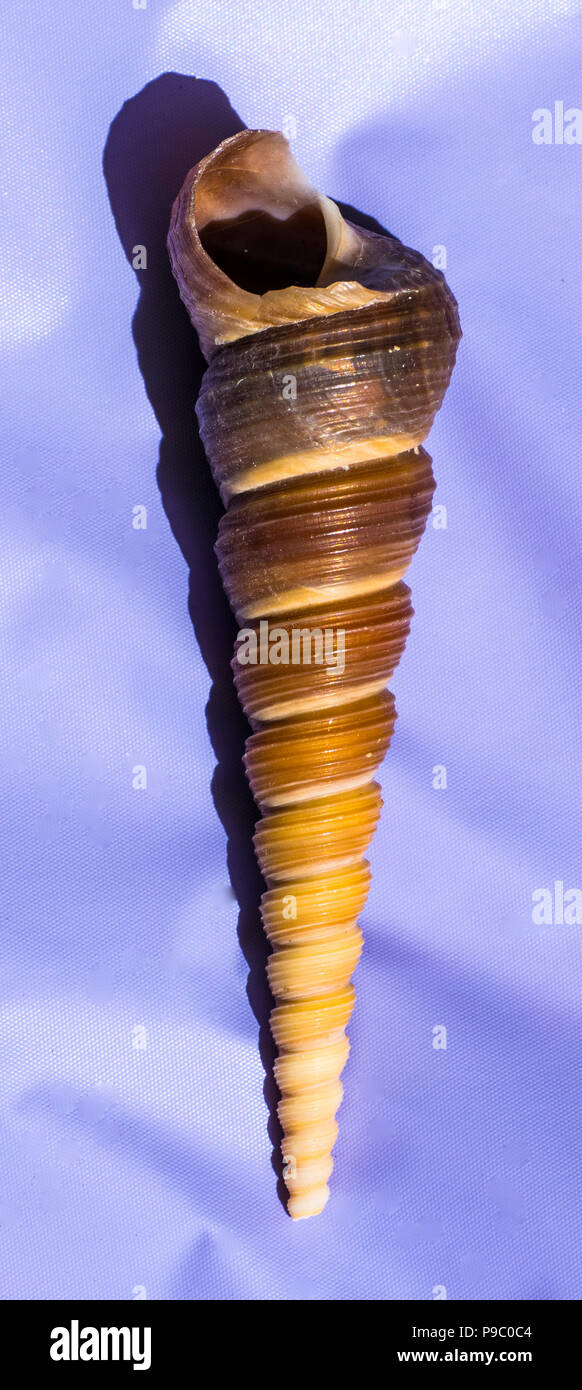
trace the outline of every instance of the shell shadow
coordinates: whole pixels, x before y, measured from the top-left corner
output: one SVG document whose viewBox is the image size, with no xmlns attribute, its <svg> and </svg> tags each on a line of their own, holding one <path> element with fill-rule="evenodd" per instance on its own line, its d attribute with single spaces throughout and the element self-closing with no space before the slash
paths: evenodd
<svg viewBox="0 0 582 1390">
<path fill-rule="evenodd" d="M 259 1051 L 265 1071 L 264 1095 L 269 1111 L 268 1133 L 273 1146 L 272 1164 L 278 1179 L 278 1196 L 285 1203 L 280 1142 L 282 1135 L 276 1112 L 278 1093 L 273 1074 L 274 1049 L 268 1021 L 273 1002 L 264 971 L 269 950 L 259 922 L 259 902 L 264 886 L 253 851 L 252 835 L 257 813 L 243 770 L 242 757 L 249 727 L 236 698 L 230 664 L 237 629 L 220 580 L 213 548 L 222 508 L 198 434 L 194 409 L 206 364 L 171 273 L 166 242 L 172 204 L 190 168 L 226 138 L 246 127 L 217 83 L 175 73 L 163 73 L 125 103 L 111 124 L 103 154 L 103 169 L 115 225 L 127 258 L 135 271 L 141 291 L 131 327 L 146 392 L 162 431 L 156 478 L 166 516 L 189 569 L 189 612 L 198 645 L 212 681 L 206 712 L 208 733 L 218 762 L 210 785 L 214 803 L 227 836 L 227 867 L 239 907 L 238 938 L 249 968 L 247 996 L 259 1025 Z M 383 230 L 376 221 L 340 203 L 346 217 L 374 230 Z M 133 266 L 140 247 L 147 251 L 147 269 Z"/>
<path fill-rule="evenodd" d="M 264 972 L 268 949 L 259 921 L 258 907 L 263 885 L 252 847 L 252 835 L 257 813 L 243 770 L 242 756 L 249 727 L 236 698 L 230 664 L 237 629 L 218 574 L 214 545 L 222 508 L 198 434 L 195 405 L 206 364 L 171 273 L 166 244 L 171 206 L 189 169 L 223 140 L 245 127 L 218 85 L 176 73 L 164 73 L 123 104 L 109 131 L 103 158 L 104 174 L 117 232 L 132 266 L 136 247 L 146 247 L 147 269 L 135 269 L 141 291 L 131 327 L 146 392 L 162 432 L 156 476 L 166 517 L 189 569 L 188 610 L 198 644 L 212 682 L 206 710 L 207 730 L 218 762 L 211 783 L 212 798 L 227 836 L 227 868 L 239 908 L 238 937 L 249 968 L 247 996 L 259 1025 L 259 1049 L 265 1072 L 265 1098 L 270 1114 L 268 1132 L 274 1147 L 273 1165 L 279 1179 L 279 1196 L 283 1198 L 279 1145 L 281 1136 L 276 1113 L 278 1094 L 272 1071 L 274 1049 L 268 1024 L 272 1001 Z"/>
</svg>

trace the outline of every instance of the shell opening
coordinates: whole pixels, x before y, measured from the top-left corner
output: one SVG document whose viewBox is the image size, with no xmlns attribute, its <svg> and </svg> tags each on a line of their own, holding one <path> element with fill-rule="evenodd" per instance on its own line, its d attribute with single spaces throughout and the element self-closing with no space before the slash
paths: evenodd
<svg viewBox="0 0 582 1390">
<path fill-rule="evenodd" d="M 227 141 L 202 168 L 195 187 L 194 216 L 202 248 L 214 263 L 240 290 L 259 295 L 296 286 L 304 288 L 317 286 L 340 237 L 341 219 L 337 207 L 315 190 L 297 163 L 285 138 L 278 132 L 249 132 L 235 141 Z"/>
<path fill-rule="evenodd" d="M 260 207 L 246 209 L 237 215 L 210 220 L 200 232 L 200 239 L 205 252 L 236 286 L 248 292 L 261 295 L 268 291 L 284 289 L 293 286 L 308 287 L 316 284 L 326 258 L 327 236 L 325 220 L 318 203 L 308 203 L 283 219 Z"/>
</svg>

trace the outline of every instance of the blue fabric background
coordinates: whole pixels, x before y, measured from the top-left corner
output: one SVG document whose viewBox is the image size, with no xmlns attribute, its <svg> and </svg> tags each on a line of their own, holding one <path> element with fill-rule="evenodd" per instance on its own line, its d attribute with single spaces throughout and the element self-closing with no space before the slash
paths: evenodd
<svg viewBox="0 0 582 1390">
<path fill-rule="evenodd" d="M 0 976 L 0 1293 L 3 1298 L 342 1299 L 466 1299 L 574 1299 L 582 1296 L 580 1174 L 581 926 L 534 923 L 531 896 L 538 888 L 582 888 L 580 856 L 580 303 L 582 147 L 532 142 L 534 109 L 581 105 L 579 0 L 447 0 L 354 4 L 352 0 L 287 0 L 286 4 L 105 0 L 90 6 L 5 3 L 0 356 L 3 368 L 2 603 L 2 970 Z M 189 165 L 240 124 L 285 129 L 315 186 L 372 216 L 426 255 L 445 245 L 448 278 L 459 300 L 464 334 L 453 384 L 429 441 L 448 528 L 429 528 L 409 574 L 417 616 L 394 686 L 400 718 L 382 775 L 386 809 L 370 855 L 375 879 L 367 907 L 331 1201 L 321 1218 L 293 1225 L 283 1212 L 272 1165 L 265 952 L 256 912 L 258 880 L 248 842 L 253 812 L 239 762 L 244 729 L 227 676 L 232 629 L 211 557 L 219 507 L 196 443 L 192 406 L 201 359 L 167 271 L 163 242 L 170 203 Z M 126 257 L 145 243 L 149 268 L 136 275 Z M 132 528 L 133 507 L 147 506 L 147 530 Z M 447 765 L 447 790 L 432 788 L 435 765 Z M 432 1047 L 435 1026 L 447 1027 L 447 1050 Z M 147 788 L 133 788 L 137 765 L 147 768 Z"/>
</svg>

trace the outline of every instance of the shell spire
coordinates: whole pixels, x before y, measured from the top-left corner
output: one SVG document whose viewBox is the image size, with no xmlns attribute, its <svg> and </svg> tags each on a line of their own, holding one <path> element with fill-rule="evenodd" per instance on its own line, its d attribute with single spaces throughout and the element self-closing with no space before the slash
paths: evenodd
<svg viewBox="0 0 582 1390">
<path fill-rule="evenodd" d="M 396 717 L 393 697 L 386 687 L 404 649 L 413 609 L 404 576 L 424 530 L 435 487 L 430 458 L 422 447 L 449 383 L 460 333 L 456 302 L 439 270 L 394 237 L 363 230 L 344 219 L 335 203 L 312 188 L 280 132 L 245 131 L 225 141 L 189 173 L 174 205 L 168 243 L 174 274 L 208 362 L 197 407 L 201 437 L 225 506 L 216 548 L 223 584 L 240 627 L 233 664 L 237 691 L 253 731 L 247 741 L 244 765 L 260 814 L 254 845 L 267 887 L 261 902 L 262 921 L 272 949 L 267 974 L 275 1002 L 270 1024 L 279 1055 L 275 1064 L 289 1213 L 296 1219 L 320 1213 L 328 1199 L 344 1067 L 350 1050 L 346 1030 L 356 996 L 351 981 L 364 941 L 357 921 L 367 898 L 371 873 L 365 856 L 383 805 L 375 776 L 388 748 Z"/>
</svg>

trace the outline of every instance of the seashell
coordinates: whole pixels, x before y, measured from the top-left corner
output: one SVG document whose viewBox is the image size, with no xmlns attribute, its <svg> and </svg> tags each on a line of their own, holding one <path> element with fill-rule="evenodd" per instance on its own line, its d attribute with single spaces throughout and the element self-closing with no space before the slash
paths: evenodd
<svg viewBox="0 0 582 1390">
<path fill-rule="evenodd" d="M 383 805 L 375 776 L 390 743 L 396 716 L 393 696 L 385 688 L 404 650 L 413 610 L 405 575 L 425 527 L 435 486 L 429 456 L 422 447 L 449 383 L 460 333 L 456 303 L 441 273 L 394 237 L 363 230 L 343 219 L 336 204 L 313 189 L 278 132 L 245 131 L 226 141 L 189 173 L 173 208 L 168 244 L 174 274 L 208 362 L 197 407 L 201 437 L 225 506 L 216 548 L 223 584 L 241 629 L 232 663 L 238 696 L 253 728 L 244 753 L 247 776 L 261 813 L 253 840 L 266 887 L 260 909 L 269 944 L 268 979 L 275 1001 L 270 1024 L 279 1053 L 275 1064 L 289 1213 L 296 1219 L 320 1213 L 328 1198 L 348 1041 L 345 1032 L 356 997 L 351 980 L 364 943 L 358 922 L 371 882 L 366 853 Z"/>
</svg>

